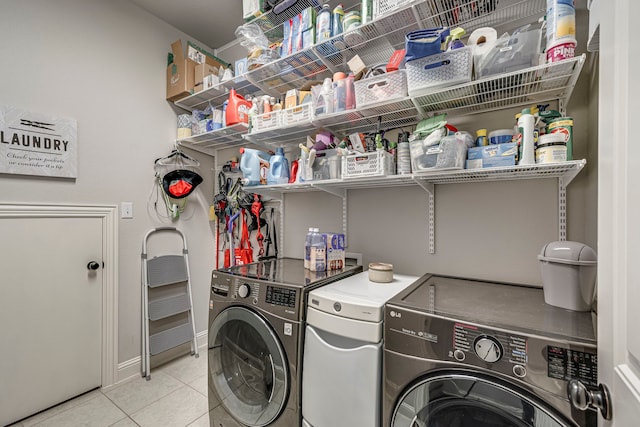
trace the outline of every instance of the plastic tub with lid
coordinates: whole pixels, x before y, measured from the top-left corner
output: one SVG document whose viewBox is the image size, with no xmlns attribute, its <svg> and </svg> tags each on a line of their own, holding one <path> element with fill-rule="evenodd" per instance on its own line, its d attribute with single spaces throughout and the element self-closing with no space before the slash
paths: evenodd
<svg viewBox="0 0 640 427">
<path fill-rule="evenodd" d="M 543 285 L 544 299 L 547 304 L 575 311 L 589 311 L 594 300 L 595 292 L 595 283 L 597 267 L 597 255 L 592 248 L 580 242 L 568 241 L 556 241 L 545 245 L 538 256 L 540 262 Z"/>
</svg>

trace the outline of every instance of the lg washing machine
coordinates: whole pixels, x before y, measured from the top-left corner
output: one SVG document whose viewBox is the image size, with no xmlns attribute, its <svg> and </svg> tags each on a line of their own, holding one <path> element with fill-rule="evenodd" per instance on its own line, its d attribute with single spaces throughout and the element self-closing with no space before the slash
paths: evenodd
<svg viewBox="0 0 640 427">
<path fill-rule="evenodd" d="M 596 425 L 596 413 L 591 410 L 585 412 L 572 408 L 567 391 L 568 381 L 577 380 L 588 388 L 597 388 L 597 356 L 595 331 L 595 314 L 588 312 L 575 312 L 544 304 L 542 288 L 486 282 L 427 274 L 390 300 L 385 306 L 383 363 L 384 375 L 383 422 L 386 427 L 583 427 Z"/>
<path fill-rule="evenodd" d="M 208 383 L 210 425 L 218 427 L 259 427 L 263 426 L 294 427 L 301 425 L 301 370 L 306 300 L 308 292 L 321 286 L 362 271 L 362 266 L 350 262 L 341 270 L 322 272 L 312 272 L 305 269 L 301 259 L 281 258 L 213 271 L 211 284 L 208 339 Z"/>
</svg>

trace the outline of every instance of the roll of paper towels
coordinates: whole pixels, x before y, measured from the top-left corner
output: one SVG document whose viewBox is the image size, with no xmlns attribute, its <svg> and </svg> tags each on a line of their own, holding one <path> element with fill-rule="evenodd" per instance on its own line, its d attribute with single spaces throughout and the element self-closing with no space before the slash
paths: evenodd
<svg viewBox="0 0 640 427">
<path fill-rule="evenodd" d="M 492 47 L 497 39 L 497 32 L 494 28 L 490 27 L 484 27 L 475 30 L 471 33 L 467 42 L 467 45 L 472 47 L 473 54 L 481 56 L 486 54 Z"/>
</svg>

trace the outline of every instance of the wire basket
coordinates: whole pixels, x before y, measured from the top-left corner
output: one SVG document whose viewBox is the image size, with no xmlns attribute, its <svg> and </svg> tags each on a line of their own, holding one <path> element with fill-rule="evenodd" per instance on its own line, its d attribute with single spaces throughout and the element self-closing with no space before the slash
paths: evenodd
<svg viewBox="0 0 640 427">
<path fill-rule="evenodd" d="M 342 159 L 342 175 L 343 179 L 363 177 L 393 175 L 395 174 L 395 165 L 393 155 L 382 150 L 377 151 L 345 156 Z"/>
<path fill-rule="evenodd" d="M 393 72 L 380 75 L 354 82 L 356 99 L 356 107 L 361 108 L 383 101 L 387 102 L 393 100 L 403 98 L 407 96 L 407 82 L 405 70 L 400 70 Z"/>
<path fill-rule="evenodd" d="M 473 65 L 472 47 L 465 47 L 410 61 L 406 63 L 408 94 L 412 96 L 427 88 L 434 88 L 450 86 L 471 81 Z"/>
</svg>

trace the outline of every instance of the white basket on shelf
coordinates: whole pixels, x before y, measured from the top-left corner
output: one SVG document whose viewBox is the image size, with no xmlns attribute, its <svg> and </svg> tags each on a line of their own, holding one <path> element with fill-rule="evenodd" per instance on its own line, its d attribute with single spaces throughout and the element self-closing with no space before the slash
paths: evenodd
<svg viewBox="0 0 640 427">
<path fill-rule="evenodd" d="M 251 116 L 251 133 L 258 132 L 278 127 L 282 125 L 282 118 L 281 111 L 273 111 L 267 113 Z"/>
<path fill-rule="evenodd" d="M 399 70 L 391 73 L 387 73 L 354 82 L 355 90 L 357 108 L 361 108 L 383 101 L 387 102 L 397 99 L 401 99 L 407 96 L 407 82 L 405 70 Z"/>
<path fill-rule="evenodd" d="M 471 81 L 473 65 L 472 47 L 465 47 L 406 62 L 408 94 L 413 95 L 427 88 L 439 88 L 464 83 Z"/>
<path fill-rule="evenodd" d="M 395 165 L 393 155 L 383 150 L 378 150 L 374 152 L 360 153 L 342 157 L 342 175 L 343 179 L 352 178 L 378 176 L 395 175 Z"/>
<path fill-rule="evenodd" d="M 301 105 L 292 107 L 282 110 L 283 116 L 282 121 L 282 125 L 286 126 L 302 122 L 310 122 L 313 118 L 313 114 L 312 103 L 306 103 Z"/>
</svg>

